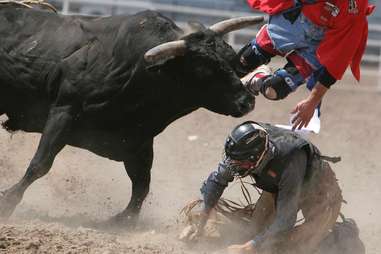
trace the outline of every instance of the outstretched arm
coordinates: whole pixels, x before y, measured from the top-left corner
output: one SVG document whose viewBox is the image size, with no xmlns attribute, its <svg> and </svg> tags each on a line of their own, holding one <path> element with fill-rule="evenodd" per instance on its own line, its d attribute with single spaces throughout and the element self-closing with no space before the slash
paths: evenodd
<svg viewBox="0 0 381 254">
<path fill-rule="evenodd" d="M 296 114 L 292 121 L 293 126 L 293 130 L 297 129 L 301 129 L 302 127 L 306 127 L 310 121 L 313 115 L 315 110 L 321 101 L 326 92 L 327 92 L 328 88 L 319 83 L 313 88 L 313 89 L 308 97 L 297 104 L 295 108 L 290 112 L 293 114 L 297 113 Z"/>
<path fill-rule="evenodd" d="M 214 208 L 218 201 L 222 195 L 224 190 L 227 186 L 229 182 L 233 181 L 234 177 L 234 173 L 226 166 L 224 162 L 221 162 L 219 165 L 217 170 L 211 173 L 201 188 L 201 192 L 203 196 L 204 202 L 204 212 L 209 213 L 212 208 Z"/>
<path fill-rule="evenodd" d="M 322 67 L 324 68 L 318 70 L 313 74 L 312 81 L 316 80 L 316 84 L 314 85 L 308 98 L 298 103 L 291 113 L 296 114 L 292 121 L 293 126 L 293 130 L 297 129 L 301 129 L 302 127 L 306 127 L 309 123 L 313 115 L 315 110 L 321 102 L 323 97 L 328 90 L 336 81 L 335 77 L 330 74 L 326 67 Z"/>
<path fill-rule="evenodd" d="M 196 219 L 192 219 L 191 225 L 187 226 L 183 231 L 179 238 L 182 240 L 191 241 L 201 235 L 207 222 L 209 218 L 210 213 L 216 205 L 224 190 L 229 182 L 233 181 L 234 175 L 222 161 L 219 165 L 217 170 L 211 173 L 207 179 L 203 184 L 201 188 L 201 192 L 203 196 L 204 203 L 203 204 L 202 210 L 197 212 L 193 214 Z"/>
</svg>

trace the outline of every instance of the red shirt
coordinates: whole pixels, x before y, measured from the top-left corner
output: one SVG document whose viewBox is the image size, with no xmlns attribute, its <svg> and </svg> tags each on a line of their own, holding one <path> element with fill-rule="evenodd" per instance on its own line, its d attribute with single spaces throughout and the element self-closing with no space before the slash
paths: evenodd
<svg viewBox="0 0 381 254">
<path fill-rule="evenodd" d="M 356 8 L 350 8 L 350 0 L 340 0 L 320 1 L 314 4 L 304 4 L 302 10 L 303 14 L 318 26 L 325 26 L 327 30 L 316 52 L 319 62 L 326 67 L 329 73 L 337 79 L 341 79 L 346 69 L 350 65 L 353 74 L 358 81 L 360 78 L 360 62 L 365 49 L 368 33 L 368 24 L 366 16 L 370 14 L 375 7 L 368 4 L 368 0 L 355 0 L 357 5 Z M 294 6 L 294 0 L 247 0 L 250 7 L 257 9 L 272 15 L 276 14 Z M 340 9 L 337 16 L 331 15 L 331 9 L 327 6 L 327 2 L 331 3 Z"/>
</svg>

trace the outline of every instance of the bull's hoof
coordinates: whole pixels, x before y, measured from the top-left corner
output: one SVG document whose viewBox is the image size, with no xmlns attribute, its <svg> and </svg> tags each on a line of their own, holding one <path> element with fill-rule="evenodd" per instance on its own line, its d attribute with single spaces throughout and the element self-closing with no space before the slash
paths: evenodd
<svg viewBox="0 0 381 254">
<path fill-rule="evenodd" d="M 138 214 L 134 214 L 126 213 L 122 212 L 110 218 L 109 221 L 111 224 L 115 224 L 123 226 L 136 226 L 138 218 Z"/>
<path fill-rule="evenodd" d="M 99 230 L 116 231 L 124 230 L 129 229 L 135 228 L 137 224 L 138 216 L 136 215 L 125 215 L 121 213 L 114 216 L 107 220 L 99 222 L 94 222 L 88 223 L 84 226 L 97 229 Z"/>
<path fill-rule="evenodd" d="M 17 205 L 21 200 L 22 199 L 22 195 L 18 195 L 13 193 L 9 191 L 1 191 L 0 194 L 0 218 L 4 219 L 8 219 L 11 216 L 15 209 Z"/>
</svg>

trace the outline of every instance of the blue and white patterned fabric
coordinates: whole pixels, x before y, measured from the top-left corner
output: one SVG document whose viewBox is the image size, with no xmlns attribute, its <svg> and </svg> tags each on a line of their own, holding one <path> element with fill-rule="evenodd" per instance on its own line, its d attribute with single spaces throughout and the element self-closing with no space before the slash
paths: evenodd
<svg viewBox="0 0 381 254">
<path fill-rule="evenodd" d="M 323 38 L 325 33 L 325 29 L 314 24 L 306 17 L 301 13 L 294 23 L 292 23 L 283 16 L 283 12 L 276 15 L 270 16 L 268 27 L 268 32 L 271 39 L 276 50 L 284 54 L 287 54 L 294 51 L 306 60 L 314 70 L 319 70 L 322 66 L 319 62 L 316 56 L 316 49 Z"/>
</svg>

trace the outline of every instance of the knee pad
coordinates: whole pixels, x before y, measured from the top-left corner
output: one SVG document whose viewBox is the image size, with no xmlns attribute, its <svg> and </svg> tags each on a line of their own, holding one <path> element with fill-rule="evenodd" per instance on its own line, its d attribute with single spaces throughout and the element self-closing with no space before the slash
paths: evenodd
<svg viewBox="0 0 381 254">
<path fill-rule="evenodd" d="M 262 49 L 261 49 L 259 45 L 253 41 L 245 46 L 238 54 L 239 54 L 241 66 L 245 68 L 246 70 L 250 71 L 256 68 L 261 65 L 269 63 L 271 59 L 272 55 L 266 52 Z"/>
<path fill-rule="evenodd" d="M 290 67 L 289 68 L 281 69 L 277 70 L 273 75 L 268 77 L 263 80 L 263 84 L 260 91 L 267 98 L 273 100 L 277 100 L 284 99 L 289 94 L 297 89 L 297 87 L 304 83 L 304 79 L 296 69 L 297 68 Z"/>
</svg>

